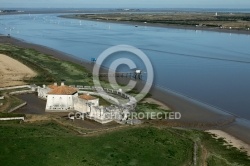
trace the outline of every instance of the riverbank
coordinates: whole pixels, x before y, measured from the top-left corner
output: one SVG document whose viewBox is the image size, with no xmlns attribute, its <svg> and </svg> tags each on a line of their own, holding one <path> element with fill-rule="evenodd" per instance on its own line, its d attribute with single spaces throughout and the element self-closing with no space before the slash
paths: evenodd
<svg viewBox="0 0 250 166">
<path fill-rule="evenodd" d="M 187 127 L 201 129 L 220 129 L 241 140 L 250 145 L 250 139 L 249 128 L 247 128 L 245 124 L 243 125 L 237 121 L 237 117 L 224 112 L 218 109 L 195 100 L 176 93 L 169 90 L 161 89 L 157 87 L 153 87 L 150 92 L 153 98 L 169 106 L 172 110 L 177 111 L 182 113 L 182 119 L 176 122 L 184 127 Z M 34 49 L 42 53 L 50 55 L 59 59 L 66 60 L 75 63 L 79 64 L 84 67 L 91 72 L 92 68 L 92 64 L 86 61 L 75 57 L 76 56 L 66 54 L 62 52 L 53 49 L 38 45 L 26 42 L 12 38 L 1 36 L 0 39 L 0 43 L 9 43 L 21 47 Z M 138 90 L 143 87 L 144 82 L 140 82 L 137 86 Z M 166 121 L 166 123 L 172 123 L 167 121 Z"/>
<path fill-rule="evenodd" d="M 220 130 L 207 130 L 206 132 L 210 133 L 211 134 L 215 135 L 215 138 L 222 138 L 226 140 L 228 146 L 229 145 L 230 145 L 239 149 L 242 149 L 244 152 L 245 150 L 250 157 L 250 146 L 247 144 L 228 134 L 227 133 Z"/>
<path fill-rule="evenodd" d="M 231 15 L 225 17 L 225 13 L 223 16 L 215 16 L 211 13 L 180 13 L 176 14 L 170 13 L 161 14 L 149 13 L 139 13 L 141 14 L 135 13 L 132 14 L 128 13 L 110 13 L 106 14 L 74 14 L 64 15 L 58 16 L 63 18 L 78 19 L 84 20 L 95 21 L 108 23 L 125 24 L 135 26 L 136 28 L 143 27 L 155 27 L 168 28 L 189 30 L 202 31 L 208 31 L 225 33 L 244 34 L 250 34 L 250 25 L 249 21 L 244 21 L 246 16 L 248 19 L 249 14 L 241 15 L 240 14 L 239 18 L 244 20 L 234 20 L 238 18 L 238 16 Z M 221 20 L 216 20 L 216 19 L 221 17 Z M 235 19 L 231 22 L 230 19 Z"/>
</svg>

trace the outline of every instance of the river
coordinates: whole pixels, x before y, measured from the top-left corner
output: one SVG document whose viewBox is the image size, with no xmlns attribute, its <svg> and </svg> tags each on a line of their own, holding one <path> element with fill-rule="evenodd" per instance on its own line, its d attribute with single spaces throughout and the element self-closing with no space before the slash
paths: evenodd
<svg viewBox="0 0 250 166">
<path fill-rule="evenodd" d="M 125 44 L 134 46 L 141 49 L 148 56 L 152 63 L 154 68 L 155 84 L 163 88 L 167 88 L 227 111 L 246 119 L 250 120 L 250 53 L 249 42 L 250 44 L 250 35 L 222 33 L 217 32 L 176 29 L 156 27 L 140 26 L 108 23 L 60 18 L 57 14 L 34 14 L 30 15 L 5 15 L 0 17 L 0 34 L 10 34 L 15 37 L 29 42 L 46 46 L 75 56 L 89 61 L 92 57 L 96 58 L 106 49 L 115 45 Z M 109 66 L 113 60 L 122 57 L 128 57 L 134 60 L 140 69 L 146 68 L 140 61 L 140 60 L 131 54 L 125 53 L 116 54 L 108 59 L 104 65 Z"/>
</svg>

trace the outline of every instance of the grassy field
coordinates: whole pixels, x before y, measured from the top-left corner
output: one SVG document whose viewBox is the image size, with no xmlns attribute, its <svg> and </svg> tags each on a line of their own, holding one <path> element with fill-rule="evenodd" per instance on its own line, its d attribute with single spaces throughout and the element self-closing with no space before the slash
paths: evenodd
<svg viewBox="0 0 250 166">
<path fill-rule="evenodd" d="M 27 49 L 16 47 L 12 45 L 4 44 L 0 44 L 0 52 L 20 61 L 21 62 L 34 70 L 38 73 L 38 76 L 33 78 L 29 80 L 25 80 L 27 83 L 32 84 L 42 85 L 43 84 L 51 84 L 55 82 L 61 82 L 61 80 L 65 80 L 67 85 L 74 84 L 72 85 L 78 84 L 88 86 L 88 85 L 92 85 L 92 79 L 89 77 L 85 77 L 86 73 L 89 73 L 82 66 L 72 63 L 72 62 L 60 60 L 48 55 L 43 54 L 38 52 L 38 51 L 31 49 Z"/>
<path fill-rule="evenodd" d="M 152 117 L 154 118 L 158 117 L 159 118 L 165 119 L 168 118 L 168 113 L 172 112 L 171 110 L 167 110 L 160 107 L 162 106 L 159 105 L 146 102 L 147 103 L 141 102 L 140 102 L 137 104 L 136 111 L 138 114 L 139 116 L 139 114 L 144 114 L 144 119 L 146 119 L 150 120 L 151 116 L 150 115 L 154 116 Z M 140 115 L 141 118 L 142 115 Z"/>
<path fill-rule="evenodd" d="M 216 139 L 212 138 L 212 136 L 211 135 L 207 133 L 203 133 L 201 139 L 201 144 L 203 144 L 205 146 L 209 153 L 207 160 L 207 162 L 208 166 L 212 166 L 216 165 L 221 166 L 228 166 L 249 165 L 250 161 L 250 157 L 248 156 L 247 156 L 246 152 L 243 153 L 236 149 L 236 148 L 229 145 L 225 145 L 226 143 L 223 138 Z"/>
<path fill-rule="evenodd" d="M 9 95 L 7 92 L 12 92 L 10 91 L 4 91 L 0 92 L 5 96 L 5 99 L 0 101 L 4 104 L 0 107 L 0 112 L 7 112 L 13 108 L 14 108 L 24 103 L 24 101 L 23 101 L 18 98 L 14 96 Z"/>
<path fill-rule="evenodd" d="M 194 26 L 198 25 L 202 27 L 218 27 L 227 28 L 231 27 L 232 29 L 247 30 L 247 28 L 250 28 L 250 14 L 232 13 L 218 13 L 217 17 L 214 13 L 180 13 L 171 12 L 167 13 L 123 13 L 101 14 L 82 14 L 63 16 L 63 17 L 83 19 L 103 20 L 129 22 L 147 23 L 151 23 L 171 25 L 190 26 Z"/>
<path fill-rule="evenodd" d="M 8 113 L 4 113 L 0 112 L 0 118 L 4 118 L 15 117 L 25 117 L 25 114 L 16 114 Z"/>
<path fill-rule="evenodd" d="M 143 128 L 135 128 L 125 129 L 95 136 L 84 137 L 77 135 L 69 130 L 62 127 L 54 123 L 35 124 L 18 124 L 1 125 L 0 129 L 2 133 L 0 137 L 0 147 L 1 145 L 0 158 L 1 164 L 6 165 L 72 165 L 154 165 L 152 164 L 161 165 L 190 165 L 192 162 L 192 152 L 193 142 L 187 138 L 177 138 L 173 133 L 149 127 Z"/>
<path fill-rule="evenodd" d="M 90 136 L 83 136 L 75 133 L 69 129 L 61 126 L 54 122 L 44 122 L 29 124 L 1 124 L 0 129 L 1 133 L 0 138 L 0 144 L 1 148 L 0 153 L 0 158 L 1 164 L 6 166 L 23 165 L 73 165 L 106 165 L 110 166 L 115 165 L 168 165 L 172 166 L 189 165 L 193 165 L 193 152 L 194 142 L 197 142 L 200 153 L 197 154 L 197 165 L 202 165 L 203 162 L 213 166 L 247 165 L 250 160 L 245 154 L 232 147 L 223 146 L 223 140 L 216 140 L 209 134 L 198 131 L 163 128 L 161 129 L 149 126 L 139 127 L 134 127 L 117 130 L 106 133 L 101 133 Z M 206 148 L 207 154 L 206 159 L 202 159 L 203 153 L 201 147 Z"/>
</svg>

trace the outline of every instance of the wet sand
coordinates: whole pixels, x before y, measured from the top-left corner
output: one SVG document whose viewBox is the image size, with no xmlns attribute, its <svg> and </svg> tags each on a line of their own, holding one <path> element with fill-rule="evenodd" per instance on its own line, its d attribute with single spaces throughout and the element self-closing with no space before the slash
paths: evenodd
<svg viewBox="0 0 250 166">
<path fill-rule="evenodd" d="M 228 134 L 227 133 L 220 130 L 207 130 L 206 132 L 216 135 L 215 137 L 218 138 L 222 138 L 227 142 L 226 145 L 232 145 L 232 146 L 237 148 L 241 150 L 242 151 L 246 151 L 249 156 L 250 156 L 250 147 L 249 145 L 234 137 Z"/>
<path fill-rule="evenodd" d="M 226 132 L 236 138 L 237 138 L 250 145 L 250 123 L 240 123 L 238 117 L 229 113 L 225 112 L 214 107 L 198 101 L 191 98 L 187 96 L 182 95 L 172 91 L 171 90 L 161 89 L 157 87 L 152 87 L 150 92 L 153 98 L 167 105 L 171 110 L 181 112 L 182 118 L 177 122 L 183 123 L 183 127 L 193 126 L 191 127 L 203 129 L 206 127 L 206 129 L 219 129 Z M 59 59 L 66 60 L 79 64 L 83 66 L 90 71 L 92 71 L 92 63 L 82 60 L 72 55 L 69 55 L 59 51 L 49 48 L 31 43 L 27 43 L 23 41 L 12 38 L 1 36 L 0 39 L 0 43 L 9 43 L 20 47 L 27 48 L 31 48 L 41 52 L 55 57 Z M 139 82 L 136 87 L 139 90 L 144 86 L 144 82 Z M 120 78 L 117 80 L 123 82 L 125 78 Z"/>
</svg>

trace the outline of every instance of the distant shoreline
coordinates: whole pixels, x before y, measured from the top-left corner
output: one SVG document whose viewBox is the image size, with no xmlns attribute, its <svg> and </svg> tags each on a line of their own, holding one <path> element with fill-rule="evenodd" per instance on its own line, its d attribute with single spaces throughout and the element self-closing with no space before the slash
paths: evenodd
<svg viewBox="0 0 250 166">
<path fill-rule="evenodd" d="M 57 14 L 60 16 L 59 17 L 72 19 L 76 19 L 92 21 L 99 22 L 109 23 L 122 24 L 131 25 L 141 27 L 154 27 L 165 28 L 178 29 L 187 30 L 202 31 L 206 31 L 224 33 L 241 34 L 250 35 L 250 30 L 236 29 L 231 29 L 223 28 L 223 29 L 216 27 L 196 26 L 198 27 L 186 25 L 177 25 L 158 23 L 147 23 L 135 21 L 118 21 L 99 19 L 100 20 L 95 19 L 83 18 L 74 17 L 75 14 L 93 14 L 97 13 L 101 14 L 102 12 L 105 13 L 122 13 L 127 14 L 128 12 L 114 10 L 104 10 L 104 9 L 99 11 L 97 10 L 72 10 L 74 9 L 69 10 L 63 9 L 65 10 L 47 10 L 49 11 L 35 10 L 30 11 L 14 12 L 0 13 L 0 17 L 6 15 L 12 15 L 33 14 Z M 143 13 L 143 10 L 139 12 L 132 11 L 132 12 L 137 13 Z M 191 13 L 195 11 L 186 11 L 187 13 Z M 149 13 L 158 13 L 156 12 L 150 11 Z M 204 11 L 204 13 L 208 13 L 210 11 Z M 174 9 L 172 12 L 176 12 Z M 183 11 L 179 11 L 181 12 L 185 12 L 185 10 Z"/>
<path fill-rule="evenodd" d="M 98 22 L 109 23 L 122 24 L 135 26 L 142 27 L 154 27 L 165 28 L 176 29 L 187 30 L 202 31 L 206 31 L 223 33 L 242 34 L 250 35 L 250 30 L 246 30 L 238 29 L 240 30 L 234 29 L 223 29 L 215 27 L 197 27 L 185 25 L 174 25 L 159 23 L 146 23 L 134 21 L 118 21 L 110 20 L 98 19 L 83 18 L 75 17 L 74 15 L 70 14 L 68 15 L 60 15 L 57 17 L 72 19 L 85 20 Z"/>
</svg>

